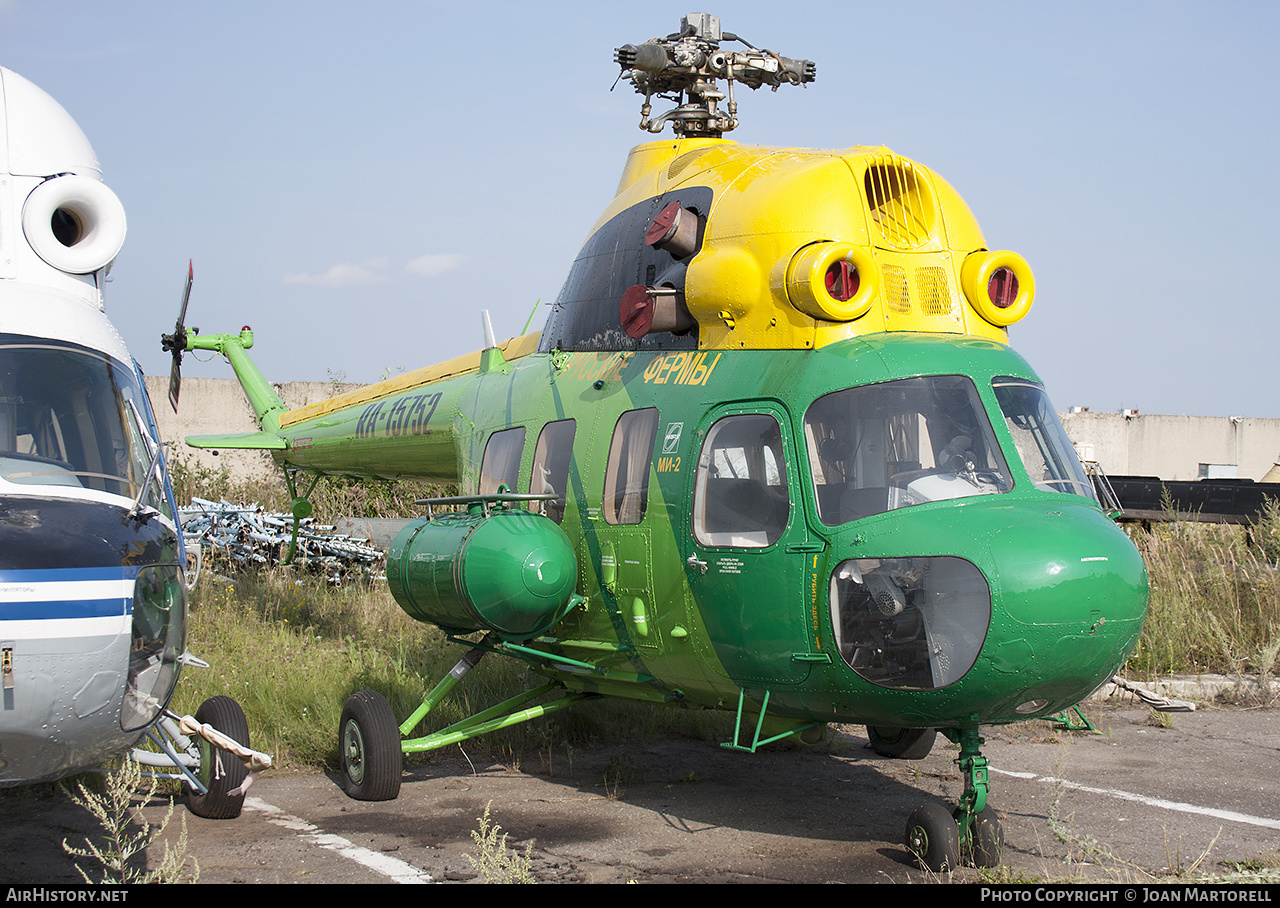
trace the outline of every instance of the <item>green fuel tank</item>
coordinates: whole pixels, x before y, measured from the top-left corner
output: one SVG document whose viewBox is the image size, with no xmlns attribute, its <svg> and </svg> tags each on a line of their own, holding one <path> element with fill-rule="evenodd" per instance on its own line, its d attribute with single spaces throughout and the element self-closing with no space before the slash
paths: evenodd
<svg viewBox="0 0 1280 908">
<path fill-rule="evenodd" d="M 433 623 L 452 633 L 488 631 L 510 640 L 525 640 L 542 634 L 555 625 L 580 598 L 573 593 L 578 567 L 571 543 L 553 520 L 524 510 L 499 507 L 489 509 L 473 504 L 468 512 L 443 514 L 410 523 L 396 535 L 387 555 L 387 579 L 395 601 L 415 620 Z"/>
</svg>

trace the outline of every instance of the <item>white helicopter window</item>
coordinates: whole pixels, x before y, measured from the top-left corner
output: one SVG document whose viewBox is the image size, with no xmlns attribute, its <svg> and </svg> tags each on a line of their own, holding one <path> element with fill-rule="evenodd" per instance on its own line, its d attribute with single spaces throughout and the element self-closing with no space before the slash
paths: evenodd
<svg viewBox="0 0 1280 908">
<path fill-rule="evenodd" d="M 98 352 L 70 344 L 33 341 L 13 336 L 0 338 L 0 479 L 23 485 L 48 485 L 90 489 L 133 498 L 148 480 L 154 446 L 138 420 L 144 394 L 134 373 Z M 143 503 L 156 503 L 159 489 L 157 485 Z"/>
<path fill-rule="evenodd" d="M 827 525 L 838 525 L 890 510 L 940 500 L 1007 492 L 1013 483 L 974 384 L 965 376 L 933 376 L 899 380 L 857 387 L 824 395 L 811 405 L 805 416 L 805 433 L 820 519 Z"/>
<path fill-rule="evenodd" d="M 693 530 L 698 543 L 709 546 L 760 547 L 771 545 L 780 538 L 789 520 L 790 503 L 779 423 L 773 416 L 764 413 L 726 416 L 711 427 L 700 453 L 693 505 Z"/>
<path fill-rule="evenodd" d="M 556 494 L 557 498 L 550 501 L 534 502 L 531 511 L 548 516 L 558 524 L 562 521 L 566 505 L 568 479 L 576 422 L 572 419 L 548 423 L 540 433 L 536 444 L 531 473 L 530 494 Z"/>
<path fill-rule="evenodd" d="M 479 495 L 495 494 L 504 484 L 508 491 L 515 491 L 526 431 L 524 427 L 517 427 L 492 433 L 486 446 L 482 461 L 479 488 Z"/>
<path fill-rule="evenodd" d="M 990 623 L 991 605 L 989 586 L 977 566 L 957 557 L 917 557 L 885 559 L 849 559 L 838 565 L 831 579 L 831 608 L 837 647 L 845 662 L 865 680 L 884 687 L 907 690 L 931 690 L 947 686 L 963 677 L 972 667 L 983 644 Z"/>
<path fill-rule="evenodd" d="M 1034 383 L 1012 378 L 997 378 L 992 385 L 1022 462 L 1033 482 L 1040 489 L 1077 494 L 1095 499 L 1094 490 L 1067 434 L 1043 389 Z"/>
<path fill-rule="evenodd" d="M 647 490 L 659 415 L 655 407 L 627 412 L 620 417 L 613 434 L 607 466 L 603 499 L 603 516 L 608 524 L 637 524 L 641 522 L 647 506 Z"/>
</svg>

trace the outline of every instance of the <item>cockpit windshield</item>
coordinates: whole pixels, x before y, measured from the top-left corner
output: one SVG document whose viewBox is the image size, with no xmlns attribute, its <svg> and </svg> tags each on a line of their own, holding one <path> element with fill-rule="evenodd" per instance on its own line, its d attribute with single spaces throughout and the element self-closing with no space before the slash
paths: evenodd
<svg viewBox="0 0 1280 908">
<path fill-rule="evenodd" d="M 69 343 L 0 335 L 0 480 L 24 486 L 52 486 L 94 490 L 134 499 L 146 488 L 141 504 L 163 509 L 161 486 L 152 480 L 157 452 L 141 415 L 145 410 L 144 393 L 135 374 L 100 352 Z"/>
<path fill-rule="evenodd" d="M 1030 382 L 1014 378 L 998 378 L 993 381 L 993 388 L 1020 457 L 1029 475 L 1037 487 L 1045 490 L 1064 492 L 1095 498 L 1093 488 L 1068 436 L 1042 387 Z"/>
<path fill-rule="evenodd" d="M 964 376 L 929 376 L 856 387 L 828 394 L 815 401 L 805 415 L 805 434 L 820 517 L 826 525 L 838 525 L 886 511 L 932 501 L 1007 492 L 1014 484 L 974 384 Z"/>
</svg>

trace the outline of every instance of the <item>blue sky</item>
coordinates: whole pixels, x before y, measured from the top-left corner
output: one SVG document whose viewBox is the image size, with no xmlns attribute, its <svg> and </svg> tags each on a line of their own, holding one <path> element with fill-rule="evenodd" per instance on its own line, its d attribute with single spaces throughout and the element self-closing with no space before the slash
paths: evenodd
<svg viewBox="0 0 1280 908">
<path fill-rule="evenodd" d="M 538 299 L 551 302 L 589 228 L 612 194 L 628 149 L 648 138 L 638 130 L 639 97 L 615 81 L 614 47 L 673 32 L 691 4 L 316 2 L 92 2 L 88 0 L 0 0 L 0 61 L 57 98 L 85 130 L 129 218 L 129 234 L 109 284 L 108 311 L 146 372 L 168 372 L 158 335 L 173 326 L 188 258 L 195 261 L 196 283 L 188 322 L 207 332 L 255 328 L 254 357 L 269 378 L 369 381 L 480 347 L 482 309 L 489 309 L 498 335 L 519 334 Z M 817 81 L 804 89 L 740 93 L 739 142 L 820 147 L 884 144 L 935 169 L 967 199 L 992 247 L 1019 251 L 1036 271 L 1038 300 L 1011 340 L 1041 374 L 1057 407 L 1279 418 L 1276 259 L 1280 186 L 1274 174 L 1280 110 L 1280 4 L 1261 2 L 790 2 L 724 2 L 702 7 L 752 44 L 817 62 Z M 230 376 L 229 366 L 186 358 L 184 375 Z"/>
</svg>

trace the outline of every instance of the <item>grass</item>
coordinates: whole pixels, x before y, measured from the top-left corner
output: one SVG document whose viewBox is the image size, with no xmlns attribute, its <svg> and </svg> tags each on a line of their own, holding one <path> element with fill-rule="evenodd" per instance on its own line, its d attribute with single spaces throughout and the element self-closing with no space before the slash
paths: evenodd
<svg viewBox="0 0 1280 908">
<path fill-rule="evenodd" d="M 1180 674 L 1256 675 L 1264 692 L 1275 677 L 1280 635 L 1280 505 L 1269 499 L 1259 521 L 1250 527 L 1194 522 L 1168 522 L 1155 524 L 1149 531 L 1135 528 L 1129 532 L 1147 564 L 1151 587 L 1151 605 L 1141 641 L 1126 669 L 1134 676 L 1153 677 Z"/>
<path fill-rule="evenodd" d="M 152 826 L 138 807 L 155 796 L 158 784 L 154 778 L 144 784 L 140 766 L 126 759 L 116 769 L 91 782 L 100 783 L 101 791 L 92 790 L 83 777 L 75 781 L 75 791 L 67 782 L 64 788 L 71 800 L 95 817 L 103 833 L 97 840 L 86 839 L 83 848 L 64 839 L 61 847 L 71 858 L 82 860 L 92 868 L 93 874 L 80 863 L 74 865 L 85 883 L 107 885 L 198 882 L 199 864 L 186 854 L 187 842 L 186 815 L 182 814 L 180 834 L 174 847 L 164 841 L 162 855 L 154 867 L 148 870 L 144 859 L 148 850 L 159 843 L 174 813 L 173 800 L 169 799 L 168 810 L 159 826 Z"/>
<path fill-rule="evenodd" d="M 288 764 L 322 765 L 332 760 L 341 710 L 346 698 L 357 689 L 370 688 L 391 696 L 393 707 L 405 698 L 395 694 L 417 689 L 415 705 L 422 697 L 420 675 L 426 659 L 441 649 L 442 636 L 397 614 L 389 595 L 361 587 L 330 588 L 311 579 L 300 582 L 284 569 L 226 578 L 206 570 L 192 597 L 187 649 L 210 664 L 209 668 L 186 668 L 175 699 L 174 709 L 192 714 L 205 698 L 223 693 L 236 699 L 245 711 L 254 735 L 253 746 Z"/>
<path fill-rule="evenodd" d="M 490 817 L 491 802 L 486 805 L 483 815 L 477 819 L 478 828 L 471 833 L 475 847 L 469 859 L 487 884 L 531 884 L 536 882 L 532 872 L 531 862 L 532 842 L 527 845 L 523 856 L 508 846 L 508 837 Z"/>
</svg>

